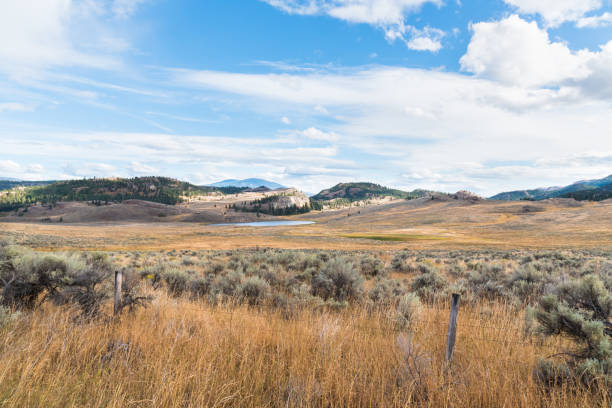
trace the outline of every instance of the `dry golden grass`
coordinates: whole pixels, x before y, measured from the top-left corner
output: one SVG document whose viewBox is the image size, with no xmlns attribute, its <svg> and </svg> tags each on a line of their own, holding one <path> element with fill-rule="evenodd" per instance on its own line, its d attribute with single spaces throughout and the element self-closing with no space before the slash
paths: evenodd
<svg viewBox="0 0 612 408">
<path fill-rule="evenodd" d="M 390 204 L 312 213 L 286 218 L 314 220 L 316 224 L 293 227 L 218 227 L 194 222 L 112 223 L 85 223 L 81 224 L 0 222 L 0 235 L 9 235 L 22 244 L 43 250 L 63 250 L 67 249 L 128 250 L 188 249 L 197 250 L 251 248 L 258 246 L 293 249 L 315 248 L 322 249 L 360 250 L 410 248 L 415 249 L 428 248 L 479 249 L 484 247 L 501 249 L 520 248 L 612 248 L 612 200 L 598 203 L 576 203 L 569 200 L 538 202 L 506 202 L 484 201 L 479 203 L 406 201 L 401 200 Z M 400 238 L 374 240 L 371 236 Z"/>
<path fill-rule="evenodd" d="M 269 309 L 215 307 L 182 299 L 171 299 L 158 292 L 152 307 L 121 317 L 118 321 L 78 323 L 69 309 L 46 306 L 20 318 L 0 330 L 0 407 L 282 407 L 305 406 L 346 407 L 395 407 L 418 406 L 443 407 L 577 407 L 610 406 L 602 390 L 587 390 L 574 386 L 547 388 L 533 379 L 532 372 L 537 359 L 552 354 L 563 346 L 556 338 L 543 342 L 523 337 L 522 316 L 500 304 L 489 306 L 463 306 L 460 312 L 454 364 L 448 370 L 443 361 L 448 313 L 446 304 L 427 307 L 407 332 L 397 331 L 384 313 L 371 313 L 357 306 L 337 313 L 306 310 L 287 318 Z"/>
</svg>

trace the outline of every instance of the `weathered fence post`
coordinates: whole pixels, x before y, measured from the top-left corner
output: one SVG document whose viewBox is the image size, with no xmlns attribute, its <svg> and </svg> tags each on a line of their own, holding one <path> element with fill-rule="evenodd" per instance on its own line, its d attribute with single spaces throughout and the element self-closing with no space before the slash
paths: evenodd
<svg viewBox="0 0 612 408">
<path fill-rule="evenodd" d="M 457 319 L 459 308 L 459 302 L 460 294 L 452 294 L 452 300 L 450 314 L 448 332 L 447 342 L 446 349 L 446 354 L 445 359 L 447 363 L 451 363 L 455 343 L 456 335 L 457 323 Z"/>
<path fill-rule="evenodd" d="M 117 270 L 119 271 L 115 271 L 114 294 L 114 315 L 116 315 L 120 312 L 121 306 L 122 279 L 122 270 Z"/>
</svg>

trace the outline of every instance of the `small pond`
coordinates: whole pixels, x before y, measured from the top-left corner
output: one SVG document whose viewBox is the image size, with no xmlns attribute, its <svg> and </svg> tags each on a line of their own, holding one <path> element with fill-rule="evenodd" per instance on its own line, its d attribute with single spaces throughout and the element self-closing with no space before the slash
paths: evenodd
<svg viewBox="0 0 612 408">
<path fill-rule="evenodd" d="M 310 221 L 299 221 L 281 220 L 279 221 L 270 221 L 252 222 L 232 223 L 210 224 L 210 226 L 235 226 L 258 227 L 264 227 L 287 226 L 294 226 L 314 224 L 314 222 Z"/>
</svg>

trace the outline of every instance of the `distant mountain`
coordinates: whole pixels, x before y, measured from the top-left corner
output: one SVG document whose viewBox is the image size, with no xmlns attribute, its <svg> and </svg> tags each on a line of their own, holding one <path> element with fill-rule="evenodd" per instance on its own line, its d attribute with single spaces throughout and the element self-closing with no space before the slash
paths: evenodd
<svg viewBox="0 0 612 408">
<path fill-rule="evenodd" d="M 20 186 L 28 187 L 29 186 L 38 186 L 51 184 L 57 181 L 52 180 L 40 181 L 25 181 L 17 179 L 9 178 L 0 178 L 0 191 L 7 190 Z"/>
<path fill-rule="evenodd" d="M 286 187 L 277 183 L 262 179 L 255 178 L 242 179 L 244 180 L 230 179 L 225 180 L 215 183 L 208 185 L 214 187 L 227 187 L 250 188 L 256 188 L 264 186 L 270 189 L 281 189 Z"/>
<path fill-rule="evenodd" d="M 606 184 L 600 187 L 570 192 L 564 194 L 559 197 L 568 198 L 573 198 L 579 201 L 600 201 L 612 198 L 612 183 Z"/>
<path fill-rule="evenodd" d="M 500 193 L 489 198 L 492 200 L 506 200 L 510 201 L 521 200 L 540 200 L 559 197 L 572 197 L 572 194 L 580 192 L 579 197 L 588 197 L 587 192 L 591 192 L 595 197 L 596 191 L 607 185 L 612 183 L 612 174 L 604 178 L 599 179 L 579 181 L 564 187 L 557 187 L 541 188 L 529 190 L 520 190 Z M 587 198 L 582 198 L 586 200 Z"/>
<path fill-rule="evenodd" d="M 389 197 L 405 199 L 419 198 L 425 196 L 428 192 L 424 190 L 415 190 L 411 192 L 388 188 L 377 184 L 365 182 L 355 182 L 353 183 L 340 183 L 328 189 L 323 190 L 317 194 L 311 197 L 311 200 L 320 201 L 327 201 L 339 199 L 343 199 L 351 202 L 360 201 L 377 198 Z"/>
</svg>

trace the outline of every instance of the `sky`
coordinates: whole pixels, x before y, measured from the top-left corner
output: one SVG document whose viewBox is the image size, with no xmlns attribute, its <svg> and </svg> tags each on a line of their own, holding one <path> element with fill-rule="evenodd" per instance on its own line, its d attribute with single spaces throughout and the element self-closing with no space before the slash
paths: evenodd
<svg viewBox="0 0 612 408">
<path fill-rule="evenodd" d="M 486 196 L 502 191 L 568 184 L 577 180 L 603 177 L 612 173 L 612 0 L 0 0 L 0 176 L 30 180 L 163 175 L 203 185 L 228 178 L 261 177 L 313 193 L 340 182 L 368 181 L 408 190 L 423 188 L 451 192 L 464 189 Z"/>
</svg>

